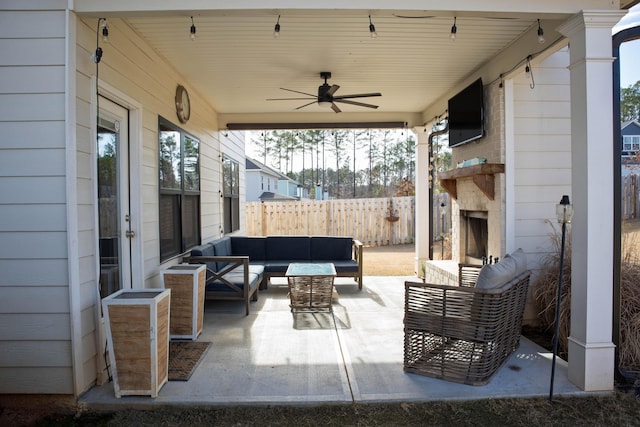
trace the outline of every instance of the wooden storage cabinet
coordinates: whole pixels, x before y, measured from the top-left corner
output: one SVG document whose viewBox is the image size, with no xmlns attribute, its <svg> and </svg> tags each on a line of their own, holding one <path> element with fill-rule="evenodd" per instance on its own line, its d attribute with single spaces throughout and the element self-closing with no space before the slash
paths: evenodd
<svg viewBox="0 0 640 427">
<path fill-rule="evenodd" d="M 170 335 L 170 339 L 189 339 L 196 340 L 203 327 L 205 285 L 206 265 L 182 264 L 170 267 L 170 268 L 161 272 L 163 287 L 171 290 Z"/>
<path fill-rule="evenodd" d="M 159 391 L 168 380 L 170 291 L 163 289 L 146 289 L 142 290 L 121 290 L 103 299 L 102 304 L 107 334 L 107 341 L 110 363 L 113 371 L 114 395 L 119 398 L 124 395 L 149 395 L 156 398 Z"/>
</svg>

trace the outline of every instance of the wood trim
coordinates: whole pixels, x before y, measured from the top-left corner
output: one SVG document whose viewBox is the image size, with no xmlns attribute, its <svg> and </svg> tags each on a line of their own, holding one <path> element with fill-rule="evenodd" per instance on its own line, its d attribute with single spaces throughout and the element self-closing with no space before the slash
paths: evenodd
<svg viewBox="0 0 640 427">
<path fill-rule="evenodd" d="M 482 164 L 441 172 L 438 174 L 442 187 L 455 199 L 457 199 L 457 180 L 465 178 L 472 178 L 474 183 L 490 200 L 494 200 L 495 194 L 495 174 L 500 173 L 504 173 L 505 169 L 504 164 L 494 163 Z"/>
</svg>

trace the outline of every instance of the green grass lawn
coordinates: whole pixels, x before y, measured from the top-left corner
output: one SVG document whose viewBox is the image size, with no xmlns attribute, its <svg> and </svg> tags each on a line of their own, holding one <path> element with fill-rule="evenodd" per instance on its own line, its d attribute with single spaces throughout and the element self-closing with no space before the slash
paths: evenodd
<svg viewBox="0 0 640 427">
<path fill-rule="evenodd" d="M 278 406 L 261 406 L 247 405 L 232 407 L 167 407 L 145 411 L 126 410 L 117 412 L 83 413 L 77 417 L 71 414 L 45 417 L 39 420 L 37 425 L 46 426 L 270 426 L 478 426 L 640 426 L 640 401 L 633 393 L 617 392 L 609 395 L 577 398 L 555 398 L 553 403 L 541 398 L 523 399 L 501 399 L 449 402 L 357 404 L 350 405 Z"/>
</svg>

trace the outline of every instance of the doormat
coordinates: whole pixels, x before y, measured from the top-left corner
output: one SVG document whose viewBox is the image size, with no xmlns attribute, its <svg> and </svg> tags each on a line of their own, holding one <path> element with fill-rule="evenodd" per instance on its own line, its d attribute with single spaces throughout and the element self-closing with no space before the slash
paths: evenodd
<svg viewBox="0 0 640 427">
<path fill-rule="evenodd" d="M 168 381 L 187 381 L 191 376 L 203 358 L 204 355 L 210 346 L 212 342 L 173 341 L 169 343 L 169 362 Z"/>
</svg>

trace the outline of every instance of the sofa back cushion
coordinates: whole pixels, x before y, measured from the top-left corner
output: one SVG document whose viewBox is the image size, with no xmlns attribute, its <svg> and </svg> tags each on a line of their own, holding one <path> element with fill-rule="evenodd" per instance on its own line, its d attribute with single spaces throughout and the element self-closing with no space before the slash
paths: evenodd
<svg viewBox="0 0 640 427">
<path fill-rule="evenodd" d="M 310 237 L 302 236 L 268 236 L 266 239 L 266 261 L 310 261 Z"/>
<path fill-rule="evenodd" d="M 191 249 L 191 256 L 212 256 L 214 255 L 214 251 L 213 247 L 210 243 L 206 243 L 195 247 Z"/>
<path fill-rule="evenodd" d="M 231 241 L 229 237 L 223 237 L 212 242 L 212 244 L 216 256 L 227 256 L 227 257 L 232 255 Z M 225 267 L 229 262 L 217 261 L 217 271 L 219 271 Z"/>
<path fill-rule="evenodd" d="M 256 237 L 232 236 L 231 241 L 232 253 L 235 255 L 241 255 L 248 256 L 250 261 L 266 261 L 266 237 Z"/>
<path fill-rule="evenodd" d="M 207 243 L 195 247 L 191 249 L 191 256 L 215 256 L 214 248 L 212 243 Z M 218 271 L 217 264 L 216 262 L 206 262 L 207 269 L 214 271 Z"/>
<path fill-rule="evenodd" d="M 348 260 L 352 260 L 352 249 L 353 241 L 351 237 L 341 237 L 315 236 L 311 238 L 311 261 L 327 261 L 336 260 L 334 261 Z"/>
</svg>

